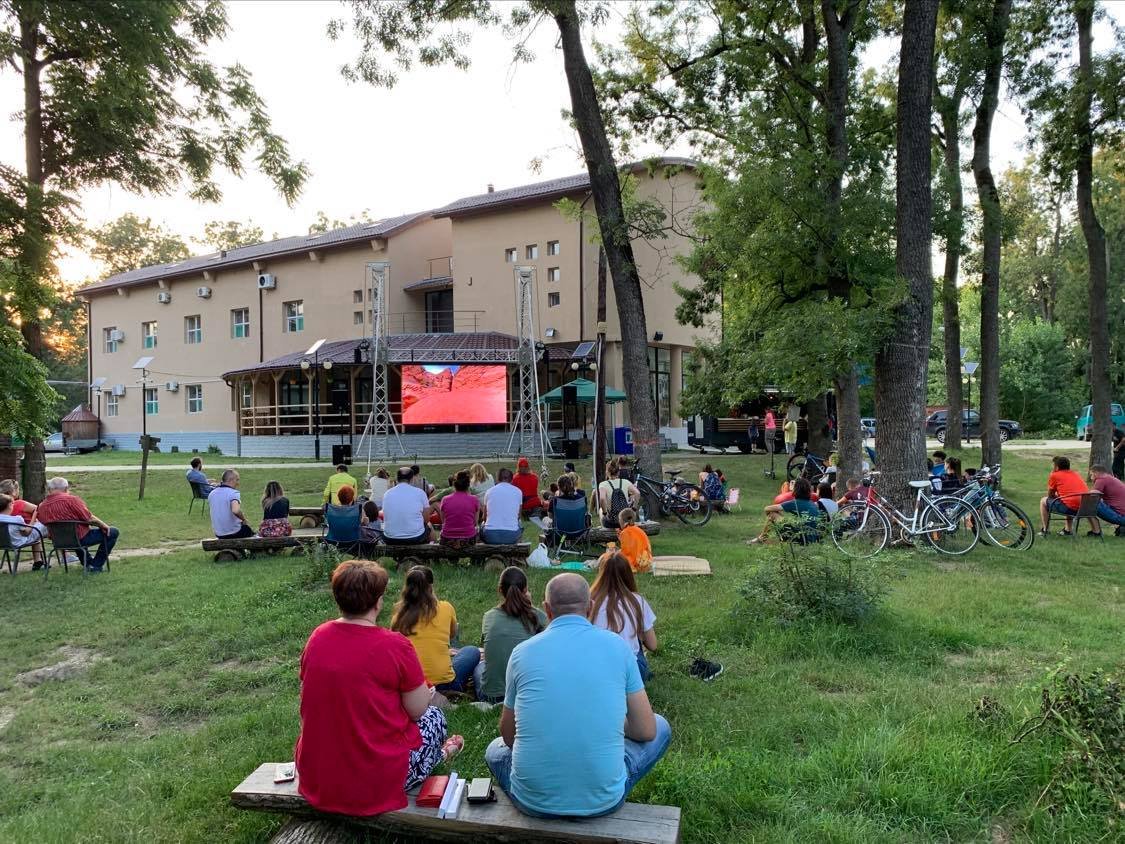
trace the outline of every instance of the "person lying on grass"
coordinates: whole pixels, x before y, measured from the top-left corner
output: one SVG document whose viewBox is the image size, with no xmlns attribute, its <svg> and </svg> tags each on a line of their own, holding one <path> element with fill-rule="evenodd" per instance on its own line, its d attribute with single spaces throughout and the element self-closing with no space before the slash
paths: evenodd
<svg viewBox="0 0 1125 844">
<path fill-rule="evenodd" d="M 550 623 L 546 630 L 515 646 L 508 663 L 504 701 L 499 723 L 500 736 L 489 745 L 484 756 L 491 773 L 519 811 L 535 817 L 599 817 L 618 810 L 634 786 L 653 768 L 668 749 L 672 732 L 665 718 L 653 713 L 632 649 L 617 635 L 594 627 L 587 619 L 591 590 L 583 577 L 574 573 L 556 575 L 547 585 L 544 608 Z"/>
<path fill-rule="evenodd" d="M 461 735 L 448 738 L 445 715 L 431 703 L 434 691 L 426 682 L 419 659 L 407 638 L 377 625 L 389 577 L 384 569 L 375 562 L 351 560 L 338 564 L 331 577 L 332 592 L 342 617 L 322 623 L 310 635 L 300 659 L 300 731 L 295 750 L 298 792 L 317 810 L 357 816 L 371 816 L 407 807 L 406 790 L 420 784 L 438 764 L 451 758 L 465 746 Z"/>
</svg>

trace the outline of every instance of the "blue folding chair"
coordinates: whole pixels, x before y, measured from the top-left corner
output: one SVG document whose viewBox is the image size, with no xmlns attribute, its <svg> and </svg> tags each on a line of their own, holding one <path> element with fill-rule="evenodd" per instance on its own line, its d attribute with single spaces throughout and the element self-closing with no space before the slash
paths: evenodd
<svg viewBox="0 0 1125 844">
<path fill-rule="evenodd" d="M 553 551 L 554 558 L 559 559 L 564 554 L 582 557 L 594 556 L 589 547 L 589 533 L 591 526 L 591 518 L 585 497 L 570 499 L 556 497 L 553 501 L 553 523 L 547 535 L 549 544 L 554 546 Z"/>
</svg>

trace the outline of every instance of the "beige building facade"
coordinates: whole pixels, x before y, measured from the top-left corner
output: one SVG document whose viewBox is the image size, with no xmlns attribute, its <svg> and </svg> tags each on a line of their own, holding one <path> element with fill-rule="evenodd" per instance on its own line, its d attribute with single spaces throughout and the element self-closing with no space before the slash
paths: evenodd
<svg viewBox="0 0 1125 844">
<path fill-rule="evenodd" d="M 585 175 L 464 198 L 442 208 L 313 236 L 289 238 L 116 275 L 79 291 L 89 306 L 90 379 L 104 379 L 95 400 L 105 439 L 120 448 L 136 449 L 143 419 L 148 432 L 185 451 L 217 448 L 228 454 L 309 454 L 311 425 L 353 438 L 362 429 L 370 403 L 370 379 L 359 366 L 299 370 L 293 360 L 318 340 L 357 341 L 371 334 L 368 263 L 389 261 L 387 326 L 405 360 L 412 344 L 429 348 L 435 335 L 467 335 L 458 342 L 503 346 L 516 332 L 516 267 L 534 267 L 537 334 L 552 351 L 541 369 L 542 391 L 575 377 L 567 356 L 576 343 L 596 337 L 598 250 L 591 231 L 596 225 Z M 685 357 L 695 345 L 693 331 L 675 322 L 676 286 L 693 284 L 675 260 L 691 247 L 684 235 L 699 204 L 699 190 L 689 161 L 667 159 L 658 167 L 631 167 L 636 196 L 660 204 L 668 222 L 665 236 L 633 240 L 644 290 L 652 375 L 664 432 L 676 442 L 684 439 L 682 420 L 675 416 Z M 609 345 L 604 369 L 608 385 L 622 389 L 618 327 L 611 281 L 607 304 Z M 567 197 L 586 210 L 576 218 L 565 217 L 554 204 Z M 336 345 L 337 363 L 349 363 L 354 345 Z M 617 423 L 627 425 L 627 408 L 617 410 Z M 140 359 L 152 357 L 144 370 L 133 369 Z M 477 430 L 479 448 L 492 441 Z M 346 411 L 332 396 L 347 395 Z M 415 441 L 419 453 L 428 453 L 424 442 Z"/>
</svg>

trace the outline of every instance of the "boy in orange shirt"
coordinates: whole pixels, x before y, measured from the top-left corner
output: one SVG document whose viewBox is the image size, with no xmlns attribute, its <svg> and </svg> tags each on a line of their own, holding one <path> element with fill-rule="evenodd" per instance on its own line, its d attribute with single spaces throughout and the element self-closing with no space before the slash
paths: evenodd
<svg viewBox="0 0 1125 844">
<path fill-rule="evenodd" d="M 624 508 L 619 515 L 619 522 L 621 527 L 618 533 L 621 553 L 626 557 L 633 572 L 640 573 L 649 571 L 652 564 L 652 552 L 650 540 L 643 530 L 636 525 L 636 512 L 630 508 Z"/>
<path fill-rule="evenodd" d="M 1047 495 L 1041 499 L 1040 510 L 1042 526 L 1040 536 L 1047 536 L 1048 512 L 1066 517 L 1066 527 L 1060 534 L 1068 537 L 1078 526 L 1071 524 L 1080 502 L 1080 495 L 1088 491 L 1088 486 L 1081 476 L 1071 469 L 1069 458 L 1057 455 L 1053 460 L 1053 470 L 1048 477 Z M 1090 519 L 1091 532 L 1096 535 L 1100 530 L 1100 526 L 1096 519 Z"/>
</svg>

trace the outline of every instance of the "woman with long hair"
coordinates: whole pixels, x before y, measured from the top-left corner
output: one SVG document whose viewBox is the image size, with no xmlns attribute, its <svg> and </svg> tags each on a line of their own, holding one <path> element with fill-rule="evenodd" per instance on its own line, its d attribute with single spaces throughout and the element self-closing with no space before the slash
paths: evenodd
<svg viewBox="0 0 1125 844">
<path fill-rule="evenodd" d="M 439 507 L 442 519 L 440 543 L 460 551 L 477 543 L 481 513 L 481 505 L 479 499 L 470 493 L 470 476 L 468 471 L 460 470 L 451 479 L 453 492 L 442 498 Z"/>
<path fill-rule="evenodd" d="M 618 551 L 609 551 L 600 557 L 598 573 L 591 589 L 588 618 L 594 626 L 616 633 L 631 646 L 636 656 L 642 678 L 647 680 L 651 676 L 644 650 L 657 651 L 658 643 L 654 628 L 656 617 L 647 600 L 637 592 L 636 581 L 628 559 Z"/>
<path fill-rule="evenodd" d="M 473 464 L 469 467 L 470 483 L 470 492 L 476 496 L 483 505 L 486 492 L 496 484 L 492 475 L 488 473 L 484 465 L 478 462 Z"/>
<path fill-rule="evenodd" d="M 259 527 L 259 535 L 265 537 L 283 537 L 292 535 L 292 527 L 289 520 L 290 504 L 279 481 L 272 480 L 266 485 L 261 503 L 263 510 L 263 520 Z"/>
<path fill-rule="evenodd" d="M 497 606 L 487 611 L 482 620 L 482 641 L 484 656 L 474 672 L 474 683 L 478 700 L 494 704 L 502 701 L 504 697 L 507 665 L 513 650 L 517 645 L 546 628 L 548 620 L 544 611 L 534 606 L 529 592 L 526 574 L 521 568 L 513 566 L 505 569 L 500 576 L 498 590 L 501 600 Z"/>
<path fill-rule="evenodd" d="M 458 628 L 456 612 L 450 603 L 436 598 L 433 588 L 433 571 L 426 566 L 415 566 L 408 573 L 399 599 L 394 608 L 390 629 L 407 637 L 414 646 L 427 680 L 440 691 L 463 692 L 481 657 L 480 649 L 474 646 L 467 646 L 457 649 L 451 648 L 451 642 L 457 638 Z"/>
</svg>

